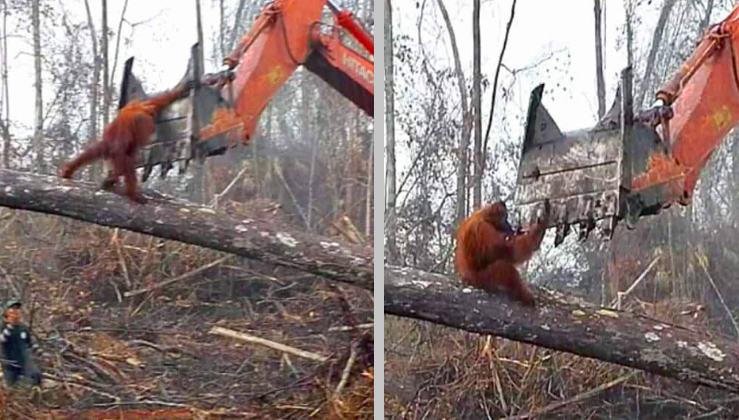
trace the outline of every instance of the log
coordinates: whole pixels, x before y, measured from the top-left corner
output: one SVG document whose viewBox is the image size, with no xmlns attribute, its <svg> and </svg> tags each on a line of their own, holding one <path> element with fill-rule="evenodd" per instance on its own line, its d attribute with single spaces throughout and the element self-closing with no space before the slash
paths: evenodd
<svg viewBox="0 0 739 420">
<path fill-rule="evenodd" d="M 279 351 L 307 359 L 319 362 L 325 362 L 329 360 L 328 357 L 289 346 L 269 340 L 248 334 L 217 326 L 214 326 L 208 333 L 236 339 L 249 343 L 261 345 Z"/>
<path fill-rule="evenodd" d="M 471 332 L 496 336 L 638 369 L 666 377 L 739 394 L 739 344 L 724 337 L 706 332 L 700 332 L 630 313 L 588 304 L 580 299 L 540 288 L 537 292 L 537 308 L 528 308 L 500 294 L 492 294 L 462 286 L 460 281 L 440 275 L 417 270 L 386 265 L 384 281 L 384 309 L 387 314 L 427 321 Z"/>
<path fill-rule="evenodd" d="M 118 228 L 209 248 L 275 265 L 293 268 L 332 280 L 346 283 L 373 291 L 373 248 L 340 243 L 332 239 L 281 227 L 268 222 L 250 218 L 240 218 L 186 201 L 160 196 L 150 198 L 153 193 L 143 190 L 149 201 L 146 205 L 136 204 L 117 194 L 100 190 L 98 185 L 80 181 L 64 180 L 59 177 L 0 170 L 0 206 L 67 217 L 104 226 Z"/>
</svg>

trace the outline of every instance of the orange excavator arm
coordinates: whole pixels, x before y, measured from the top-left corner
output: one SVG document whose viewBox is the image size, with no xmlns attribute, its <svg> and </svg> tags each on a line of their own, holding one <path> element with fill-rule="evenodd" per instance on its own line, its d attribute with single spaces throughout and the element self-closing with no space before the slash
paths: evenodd
<svg viewBox="0 0 739 420">
<path fill-rule="evenodd" d="M 175 161 L 183 162 L 181 173 L 190 159 L 217 155 L 240 143 L 246 145 L 254 136 L 260 117 L 271 99 L 301 65 L 319 77 L 370 116 L 374 116 L 374 66 L 372 58 L 374 44 L 372 37 L 349 11 L 342 10 L 330 0 L 276 0 L 265 5 L 251 27 L 224 61 L 225 69 L 217 73 L 203 75 L 200 47 L 197 43 L 193 48 L 192 57 L 185 78 L 192 77 L 197 81 L 190 98 L 174 104 L 160 115 L 155 136 L 143 152 L 138 165 L 144 167 L 144 181 L 155 165 L 160 164 L 163 177 Z M 125 68 L 121 96 L 121 107 L 128 100 L 145 95 L 138 80 L 131 73 L 131 58 Z M 369 56 L 345 44 L 341 37 L 348 33 Z M 336 26 L 323 23 L 321 18 L 326 8 L 332 12 Z"/>
<path fill-rule="evenodd" d="M 248 142 L 253 133 L 260 115 L 273 95 L 281 88 L 298 66 L 303 65 L 373 117 L 374 103 L 373 89 L 374 69 L 372 61 L 342 43 L 337 28 L 320 23 L 321 14 L 325 6 L 329 5 L 339 24 L 351 29 L 349 33 L 365 43 L 373 52 L 373 44 L 368 34 L 360 28 L 349 12 L 343 12 L 329 1 L 323 0 L 277 0 L 265 6 L 252 28 L 223 62 L 231 69 L 237 68 L 233 86 L 236 117 L 243 122 L 243 141 Z M 224 89 L 224 96 L 229 93 Z"/>
<path fill-rule="evenodd" d="M 685 205 L 689 203 L 703 167 L 731 129 L 739 123 L 739 68 L 736 60 L 739 53 L 739 4 L 724 21 L 710 27 L 692 55 L 672 78 L 657 92 L 656 97 L 672 116 L 661 125 L 660 134 L 664 141 L 670 144 L 672 161 L 663 167 L 656 166 L 633 180 L 635 190 L 675 179 L 671 196 L 666 197 L 667 201 L 678 201 Z"/>
<path fill-rule="evenodd" d="M 657 103 L 652 108 L 634 113 L 632 101 L 631 69 L 624 69 L 613 107 L 593 128 L 562 133 L 541 102 L 543 84 L 532 93 L 517 180 L 516 195 L 520 220 L 527 221 L 548 197 L 552 204 L 553 216 L 549 226 L 558 228 L 555 244 L 561 243 L 572 225 L 579 225 L 582 240 L 598 225 L 606 236 L 611 236 L 618 221 L 623 220 L 632 228 L 640 217 L 657 214 L 674 203 L 689 205 L 700 173 L 713 153 L 739 121 L 739 4 L 726 19 L 710 27 L 692 54 L 675 74 L 656 94 Z"/>
</svg>

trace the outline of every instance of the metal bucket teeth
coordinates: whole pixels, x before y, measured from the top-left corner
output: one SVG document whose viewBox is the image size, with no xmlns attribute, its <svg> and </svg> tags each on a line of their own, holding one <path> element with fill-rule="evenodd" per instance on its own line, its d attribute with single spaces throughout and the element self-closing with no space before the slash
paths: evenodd
<svg viewBox="0 0 739 420">
<path fill-rule="evenodd" d="M 209 126 L 217 109 L 231 106 L 222 96 L 219 89 L 197 83 L 189 97 L 178 100 L 163 110 L 157 118 L 154 135 L 138 155 L 136 167 L 143 167 L 142 182 L 148 181 L 155 166 L 160 165 L 160 177 L 164 178 L 177 162 L 179 175 L 185 173 L 191 159 L 197 157 L 201 159 L 211 156 L 225 153 L 231 144 L 226 138 L 230 133 L 221 133 L 200 139 L 200 128 Z M 147 97 L 140 82 L 132 72 L 133 58 L 126 61 L 121 89 L 121 98 L 119 109 L 132 99 L 143 99 Z M 190 78 L 202 79 L 202 63 L 198 63 L 199 57 L 199 43 L 192 47 L 190 62 L 181 83 Z"/>
<path fill-rule="evenodd" d="M 630 79 L 629 69 L 622 74 L 622 86 L 613 108 L 606 117 L 616 122 L 607 124 L 602 121 L 592 128 L 563 133 L 542 102 L 544 85 L 537 86 L 531 93 L 515 193 L 516 212 L 520 224 L 530 223 L 548 198 L 553 212 L 548 227 L 557 227 L 555 245 L 560 245 L 570 231 L 570 225 L 578 225 L 579 240 L 586 240 L 595 227 L 604 223 L 608 226 L 602 230 L 608 231 L 613 221 L 622 217 L 624 186 L 630 184 L 628 169 L 624 165 L 632 124 L 630 104 L 631 90 L 625 79 Z"/>
<path fill-rule="evenodd" d="M 142 174 L 142 183 L 147 181 L 153 169 L 153 165 L 147 165 L 149 164 L 145 165 L 144 166 L 144 170 Z"/>
<path fill-rule="evenodd" d="M 570 230 L 570 224 L 568 223 L 560 223 L 556 225 L 555 243 L 554 241 L 555 247 L 560 245 L 564 240 L 567 235 L 569 234 Z"/>
</svg>

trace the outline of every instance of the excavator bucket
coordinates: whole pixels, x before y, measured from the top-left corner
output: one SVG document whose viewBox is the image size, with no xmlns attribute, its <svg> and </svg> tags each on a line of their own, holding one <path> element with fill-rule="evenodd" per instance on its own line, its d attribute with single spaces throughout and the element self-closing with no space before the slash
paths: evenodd
<svg viewBox="0 0 739 420">
<path fill-rule="evenodd" d="M 219 115 L 232 115 L 232 105 L 227 99 L 223 98 L 219 90 L 199 83 L 202 78 L 202 64 L 199 58 L 199 43 L 192 47 L 190 62 L 182 81 L 192 78 L 197 81 L 189 97 L 176 101 L 161 112 L 156 121 L 155 133 L 141 152 L 137 160 L 137 167 L 144 168 L 142 181 L 147 181 L 155 166 L 159 165 L 161 170 L 160 174 L 163 179 L 177 162 L 180 175 L 184 173 L 190 161 L 195 158 L 202 160 L 209 156 L 222 154 L 235 143 L 232 136 L 238 136 L 238 124 L 219 130 L 213 130 Z M 126 60 L 121 88 L 119 109 L 131 100 L 147 98 L 141 83 L 132 70 L 134 58 Z"/>
<path fill-rule="evenodd" d="M 603 235 L 610 238 L 618 221 L 633 212 L 640 212 L 644 209 L 630 202 L 634 199 L 629 194 L 633 172 L 646 169 L 648 159 L 660 146 L 659 136 L 651 126 L 635 121 L 632 105 L 631 71 L 628 67 L 622 73 L 621 82 L 612 108 L 595 127 L 563 133 L 542 103 L 543 85 L 536 87 L 531 94 L 515 191 L 515 211 L 519 224 L 533 223 L 546 198 L 551 201 L 552 215 L 548 227 L 556 227 L 555 245 L 561 244 L 573 225 L 577 226 L 581 240 L 585 240 L 594 228 L 599 227 Z"/>
</svg>

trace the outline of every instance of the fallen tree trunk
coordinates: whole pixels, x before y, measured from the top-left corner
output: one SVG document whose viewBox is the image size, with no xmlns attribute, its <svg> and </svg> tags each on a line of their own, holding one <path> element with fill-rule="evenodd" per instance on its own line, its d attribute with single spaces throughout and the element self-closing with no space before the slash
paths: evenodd
<svg viewBox="0 0 739 420">
<path fill-rule="evenodd" d="M 280 266 L 289 267 L 337 281 L 347 283 L 373 291 L 373 248 L 339 243 L 332 239 L 307 234 L 291 229 L 283 229 L 270 223 L 254 219 L 237 218 L 228 214 L 183 201 L 159 197 L 151 199 L 144 206 L 133 203 L 118 195 L 100 190 L 97 185 L 78 181 L 68 181 L 57 177 L 0 170 L 0 206 L 63 216 L 100 225 L 120 228 L 213 249 Z"/>
<path fill-rule="evenodd" d="M 385 266 L 384 289 L 384 313 L 432 322 L 472 332 L 492 335 L 634 368 L 679 380 L 732 392 L 739 393 L 739 343 L 633 314 L 589 305 L 550 291 L 540 289 L 537 294 L 537 308 L 528 308 L 510 300 L 502 294 L 489 294 L 483 291 L 462 287 L 460 282 L 441 275 L 405 268 Z"/>
</svg>

